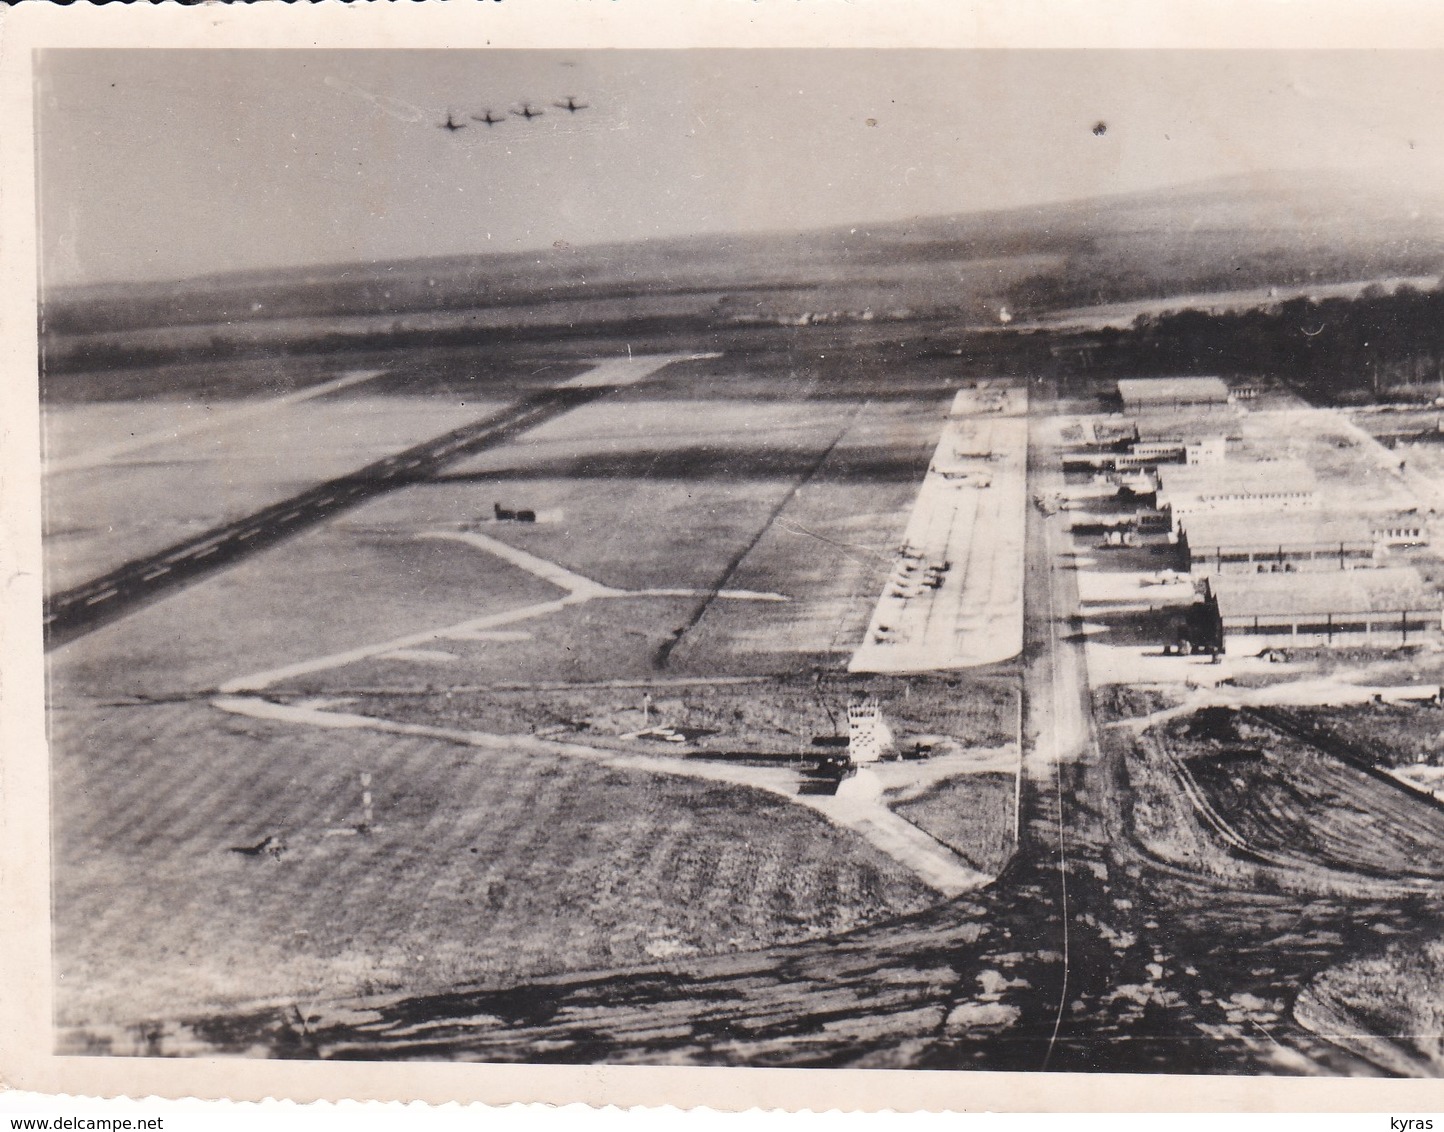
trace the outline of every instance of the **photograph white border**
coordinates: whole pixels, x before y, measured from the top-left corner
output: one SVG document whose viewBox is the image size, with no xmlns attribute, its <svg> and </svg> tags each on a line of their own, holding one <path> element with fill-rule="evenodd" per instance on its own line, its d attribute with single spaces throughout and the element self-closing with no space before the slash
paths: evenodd
<svg viewBox="0 0 1444 1132">
<path fill-rule="evenodd" d="M 32 51 L 54 47 L 402 48 L 797 47 L 1400 49 L 1444 47 L 1444 6 L 1427 0 L 1370 2 L 1249 0 L 1187 3 L 1135 0 L 958 3 L 950 0 L 476 0 L 287 4 L 268 1 L 257 4 L 55 6 L 31 2 L 0 11 L 0 359 L 0 741 L 0 972 L 0 1081 L 8 1087 L 96 1096 L 464 1101 L 706 1106 L 716 1109 L 1112 1111 L 1427 1111 L 1441 1107 L 1438 1082 L 1134 1075 L 996 1074 L 979 1072 L 319 1062 L 52 1056 L 51 1050 L 48 786 L 40 609 L 41 601 Z"/>
</svg>

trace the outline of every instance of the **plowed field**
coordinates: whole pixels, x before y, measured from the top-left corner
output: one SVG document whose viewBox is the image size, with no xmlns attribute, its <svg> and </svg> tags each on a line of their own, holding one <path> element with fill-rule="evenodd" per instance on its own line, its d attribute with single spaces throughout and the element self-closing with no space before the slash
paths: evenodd
<svg viewBox="0 0 1444 1132">
<path fill-rule="evenodd" d="M 1444 879 L 1444 809 L 1409 793 L 1402 788 L 1249 717 L 1224 712 L 1204 732 L 1195 722 L 1179 721 L 1165 729 L 1166 740 L 1217 815 L 1255 853 L 1276 864 L 1291 864 L 1305 870 L 1321 868 L 1379 878 Z"/>
</svg>

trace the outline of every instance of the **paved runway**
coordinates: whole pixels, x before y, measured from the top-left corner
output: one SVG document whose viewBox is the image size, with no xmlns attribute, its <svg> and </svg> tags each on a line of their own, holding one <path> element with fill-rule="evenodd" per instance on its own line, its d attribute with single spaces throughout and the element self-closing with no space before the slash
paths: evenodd
<svg viewBox="0 0 1444 1132">
<path fill-rule="evenodd" d="M 501 444 L 553 418 L 635 382 L 671 362 L 691 355 L 665 355 L 609 360 L 565 384 L 530 395 L 499 412 L 307 490 L 243 518 L 216 527 L 146 557 L 136 559 L 86 583 L 48 597 L 45 604 L 44 629 L 47 650 L 60 646 L 164 596 L 167 592 L 216 571 L 305 530 L 338 513 L 384 493 L 436 474 L 446 466 Z"/>
</svg>

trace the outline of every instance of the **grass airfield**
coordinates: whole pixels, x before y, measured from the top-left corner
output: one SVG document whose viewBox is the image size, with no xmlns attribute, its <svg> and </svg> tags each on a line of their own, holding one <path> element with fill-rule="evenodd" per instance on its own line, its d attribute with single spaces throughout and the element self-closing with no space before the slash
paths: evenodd
<svg viewBox="0 0 1444 1132">
<path fill-rule="evenodd" d="M 1010 680 L 846 683 L 845 664 L 862 637 L 958 382 L 944 365 L 884 366 L 866 350 L 857 357 L 680 360 L 648 382 L 567 414 L 502 447 L 376 499 L 58 649 L 52 655 L 58 1015 L 71 1050 L 127 1052 L 165 1020 L 465 987 L 502 988 L 539 977 L 749 951 L 843 932 L 928 908 L 942 897 L 917 851 L 957 861 L 958 876 L 994 876 L 1012 852 L 1017 701 Z M 193 405 L 172 415 L 151 399 L 56 403 L 47 410 L 55 458 L 93 465 L 54 476 L 48 552 L 57 579 L 152 548 L 175 529 L 273 499 L 289 488 L 484 414 L 502 394 L 493 386 L 457 394 L 452 356 L 431 395 L 374 384 L 398 373 L 238 419 L 230 436 Z M 718 734 L 684 755 L 746 751 L 797 759 L 815 734 L 835 734 L 850 694 L 880 694 L 903 736 L 927 735 L 949 753 L 926 782 L 899 763 L 854 814 L 796 804 L 797 770 L 690 774 L 655 745 L 628 738 L 644 690 L 661 721 L 701 721 Z M 432 732 L 334 730 L 218 710 L 216 691 L 239 684 L 257 703 L 358 714 Z M 170 424 L 181 434 L 100 460 L 86 456 Z M 585 743 L 615 757 L 610 763 L 548 751 L 546 742 Z M 163 901 L 173 912 L 158 943 L 143 912 Z M 495 505 L 537 511 L 536 524 L 497 522 Z M 361 773 L 370 774 L 375 818 L 362 833 Z M 280 856 L 241 853 L 269 837 L 285 846 Z M 562 380 L 582 367 L 563 357 L 547 372 Z M 85 477 L 108 476 L 109 495 L 87 493 Z M 159 512 L 136 503 L 152 494 L 171 501 Z M 480 749 L 453 735 L 484 734 Z"/>
<path fill-rule="evenodd" d="M 759 791 L 592 765 L 530 750 L 474 752 L 433 740 L 307 730 L 221 714 L 203 703 L 64 712 L 57 714 L 57 955 L 58 1021 L 81 1048 L 142 1020 L 215 1013 L 266 1002 L 301 1002 L 475 985 L 497 986 L 564 971 L 628 966 L 703 952 L 734 951 L 816 936 L 926 907 L 934 896 L 907 871 L 817 816 Z M 231 852 L 283 834 L 287 850 L 280 860 Z M 359 836 L 363 770 L 376 798 L 375 828 Z M 169 911 L 161 933 L 147 913 L 160 900 Z"/>
</svg>

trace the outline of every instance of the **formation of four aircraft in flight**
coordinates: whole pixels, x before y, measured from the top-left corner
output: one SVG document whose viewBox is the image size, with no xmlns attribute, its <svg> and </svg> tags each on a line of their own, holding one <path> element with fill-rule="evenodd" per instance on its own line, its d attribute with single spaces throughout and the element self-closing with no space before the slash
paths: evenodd
<svg viewBox="0 0 1444 1132">
<path fill-rule="evenodd" d="M 533 107 L 531 103 L 523 102 L 519 108 L 514 108 L 509 111 L 511 115 L 528 120 L 542 116 L 546 111 Z M 480 115 L 472 114 L 468 116 L 474 121 L 484 123 L 488 128 L 506 121 L 506 115 L 493 115 L 492 110 L 488 108 Z M 574 113 L 588 108 L 590 104 L 577 101 L 574 96 L 568 96 L 563 100 L 554 102 L 552 106 Z M 468 128 L 468 122 L 458 121 L 452 111 L 448 111 L 446 120 L 437 126 L 451 133 Z"/>
</svg>

